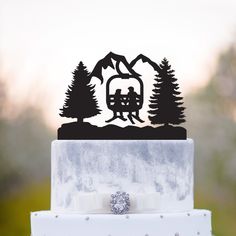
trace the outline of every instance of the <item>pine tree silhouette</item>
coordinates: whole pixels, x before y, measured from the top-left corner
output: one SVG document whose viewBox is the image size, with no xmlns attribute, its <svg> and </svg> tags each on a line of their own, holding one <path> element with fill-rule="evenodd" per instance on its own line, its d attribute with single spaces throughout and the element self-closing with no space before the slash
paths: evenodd
<svg viewBox="0 0 236 236">
<path fill-rule="evenodd" d="M 87 118 L 100 114 L 100 112 L 96 98 L 94 94 L 95 93 L 94 86 L 90 84 L 90 74 L 87 70 L 83 63 L 84 62 L 80 62 L 72 74 L 73 74 L 73 79 L 71 84 L 68 88 L 64 105 L 62 109 L 60 109 L 61 111 L 60 116 L 64 117 L 77 118 L 77 122 L 83 122 L 83 118 Z"/>
<path fill-rule="evenodd" d="M 185 116 L 183 112 L 185 108 L 180 106 L 184 103 L 180 101 L 184 98 L 177 96 L 181 93 L 178 91 L 179 87 L 177 83 L 176 84 L 177 79 L 175 77 L 174 72 L 169 64 L 168 60 L 165 57 L 160 64 L 160 69 L 159 74 L 156 76 L 155 81 L 158 82 L 154 84 L 153 94 L 150 98 L 150 103 L 149 107 L 152 109 L 148 111 L 150 114 L 149 119 L 152 124 L 164 124 L 164 126 L 168 126 L 170 124 L 180 124 L 185 122 Z"/>
</svg>

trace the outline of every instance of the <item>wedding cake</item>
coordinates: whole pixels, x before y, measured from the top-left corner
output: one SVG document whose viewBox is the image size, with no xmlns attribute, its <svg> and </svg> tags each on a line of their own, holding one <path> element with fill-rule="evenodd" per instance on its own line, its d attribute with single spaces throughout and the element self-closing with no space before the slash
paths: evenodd
<svg viewBox="0 0 236 236">
<path fill-rule="evenodd" d="M 158 73 L 150 101 L 149 121 L 153 124 L 164 124 L 157 127 L 147 126 L 139 113 L 143 105 L 143 83 L 139 92 L 134 85 L 129 86 L 125 91 L 124 87 L 114 90 L 113 94 L 107 93 L 106 100 L 108 109 L 112 110 L 112 117 L 106 122 L 130 122 L 132 126 L 120 127 L 112 124 L 102 127 L 83 122 L 83 118 L 87 118 L 101 113 L 95 95 L 94 86 L 90 84 L 92 76 L 101 77 L 99 66 L 106 69 L 109 57 L 116 61 L 116 75 L 107 80 L 105 91 L 109 90 L 108 86 L 112 79 L 121 78 L 141 78 L 132 69 L 135 63 L 140 57 L 127 64 L 122 55 L 110 54 L 98 62 L 91 74 L 89 74 L 81 62 L 73 73 L 74 79 L 67 92 L 67 98 L 60 115 L 68 117 L 77 118 L 78 122 L 64 124 L 58 131 L 58 140 L 53 141 L 51 147 L 51 209 L 47 211 L 31 212 L 31 230 L 32 236 L 156 236 L 211 236 L 211 211 L 194 209 L 194 141 L 188 138 L 185 128 L 170 125 L 184 122 L 183 108 L 173 73 L 165 58 L 160 66 L 142 55 L 142 61 L 152 65 Z M 118 66 L 122 63 L 128 68 L 129 74 L 122 73 Z M 82 94 L 87 100 L 75 99 Z M 163 97 L 167 106 L 163 109 Z M 136 122 L 144 126 L 135 127 Z M 168 82 L 166 86 L 164 80 Z M 79 81 L 83 78 L 83 82 Z"/>
</svg>

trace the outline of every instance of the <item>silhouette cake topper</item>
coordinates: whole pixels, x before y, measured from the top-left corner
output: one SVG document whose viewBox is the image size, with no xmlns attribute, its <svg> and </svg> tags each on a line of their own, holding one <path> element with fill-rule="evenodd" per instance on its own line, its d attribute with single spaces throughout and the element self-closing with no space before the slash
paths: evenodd
<svg viewBox="0 0 236 236">
<path fill-rule="evenodd" d="M 65 102 L 60 114 L 61 117 L 76 118 L 76 122 L 67 123 L 62 125 L 58 130 L 58 139 L 187 139 L 187 132 L 185 128 L 177 126 L 185 121 L 183 102 L 183 97 L 180 96 L 179 87 L 171 66 L 165 57 L 159 65 L 147 57 L 141 54 L 129 63 L 124 56 L 115 54 L 111 52 L 102 59 L 98 61 L 91 73 L 89 73 L 83 62 L 80 62 L 73 73 L 73 79 L 67 90 Z M 92 78 L 97 77 L 101 82 L 101 86 L 105 86 L 106 100 L 106 109 L 112 111 L 112 115 L 109 119 L 103 120 L 108 124 L 102 127 L 97 126 L 84 121 L 85 118 L 101 115 L 102 111 L 99 107 L 100 101 L 96 97 L 95 85 L 91 83 Z M 156 75 L 153 79 L 152 94 L 146 94 L 148 101 L 144 98 L 144 82 L 141 75 L 134 70 L 134 65 L 139 61 L 149 64 L 154 70 Z M 148 102 L 148 119 L 141 119 L 140 112 L 143 108 L 144 101 Z M 115 74 L 109 77 L 106 82 L 103 75 L 104 70 L 108 69 L 109 67 L 115 71 Z M 115 125 L 114 122 L 119 122 L 128 123 L 128 126 L 122 127 Z M 119 80 L 118 87 L 111 89 L 116 80 Z M 125 91 L 123 84 L 128 81 L 128 85 Z M 135 81 L 135 86 L 129 81 Z M 120 69 L 123 65 L 123 70 Z"/>
</svg>

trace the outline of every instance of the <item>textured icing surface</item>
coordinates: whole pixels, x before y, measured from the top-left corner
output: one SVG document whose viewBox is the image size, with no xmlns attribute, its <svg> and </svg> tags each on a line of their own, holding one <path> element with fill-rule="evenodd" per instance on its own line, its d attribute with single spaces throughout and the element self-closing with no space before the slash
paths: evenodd
<svg viewBox="0 0 236 236">
<path fill-rule="evenodd" d="M 194 210 L 192 211 L 183 213 L 155 214 L 138 214 L 120 215 L 98 214 L 91 215 L 73 214 L 57 214 L 47 211 L 35 212 L 31 213 L 31 232 L 33 236 L 76 236 L 80 235 L 87 236 L 132 236 L 130 235 L 139 236 L 183 236 L 195 236 L 199 235 L 204 236 L 211 236 L 211 213 L 206 210 Z"/>
<path fill-rule="evenodd" d="M 131 194 L 131 211 L 136 212 L 155 211 L 170 212 L 190 210 L 193 208 L 193 141 L 189 139 L 187 140 L 124 140 L 120 141 L 116 140 L 91 140 L 87 141 L 71 140 L 57 140 L 52 142 L 52 182 L 51 209 L 55 211 L 66 212 L 74 211 L 77 212 L 100 212 L 105 213 L 110 211 L 109 206 L 109 195 L 118 191 L 124 191 Z"/>
</svg>

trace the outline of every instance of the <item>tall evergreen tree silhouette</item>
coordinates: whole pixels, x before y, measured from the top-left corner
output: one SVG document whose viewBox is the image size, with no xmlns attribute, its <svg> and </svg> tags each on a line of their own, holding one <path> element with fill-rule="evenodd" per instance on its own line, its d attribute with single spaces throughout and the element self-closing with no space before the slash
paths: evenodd
<svg viewBox="0 0 236 236">
<path fill-rule="evenodd" d="M 150 98 L 150 105 L 148 106 L 152 109 L 148 111 L 150 114 L 149 118 L 152 124 L 164 124 L 164 126 L 168 126 L 170 124 L 180 124 L 185 122 L 184 107 L 180 106 L 184 103 L 180 101 L 184 98 L 177 96 L 181 93 L 178 91 L 179 87 L 177 83 L 176 84 L 177 79 L 175 77 L 174 72 L 171 68 L 171 66 L 165 57 L 160 64 L 160 70 L 158 74 L 155 79 L 156 83 L 154 85 L 153 94 Z"/>
<path fill-rule="evenodd" d="M 72 74 L 73 74 L 73 79 L 71 85 L 68 86 L 68 89 L 66 93 L 66 97 L 64 105 L 62 109 L 60 109 L 61 111 L 60 116 L 64 117 L 73 118 L 77 118 L 78 123 L 79 122 L 83 122 L 83 118 L 88 118 L 96 115 L 100 113 L 95 95 L 94 85 L 90 85 L 90 74 L 87 70 L 82 61 L 81 61 L 76 68 Z"/>
</svg>

